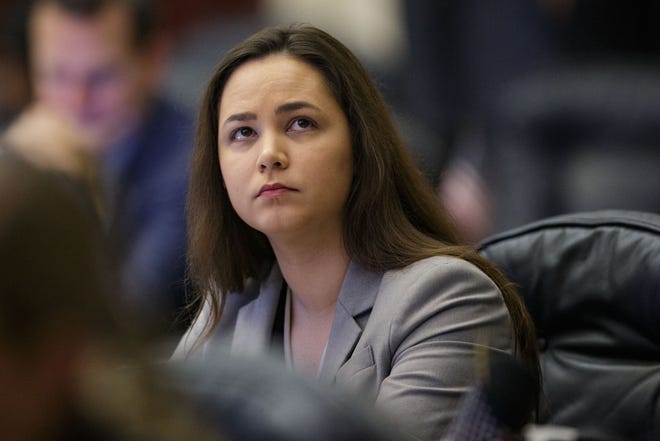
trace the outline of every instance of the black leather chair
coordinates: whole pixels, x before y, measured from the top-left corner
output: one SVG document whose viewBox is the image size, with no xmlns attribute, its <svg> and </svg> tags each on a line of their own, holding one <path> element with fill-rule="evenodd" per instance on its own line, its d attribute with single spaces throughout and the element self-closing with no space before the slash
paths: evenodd
<svg viewBox="0 0 660 441">
<path fill-rule="evenodd" d="M 541 423 L 569 426 L 586 431 L 595 429 L 615 435 L 625 440 L 660 440 L 660 215 L 633 211 L 607 210 L 556 216 L 498 234 L 483 241 L 478 248 L 481 253 L 499 266 L 512 281 L 517 284 L 536 325 L 540 346 L 545 400 Z"/>
</svg>

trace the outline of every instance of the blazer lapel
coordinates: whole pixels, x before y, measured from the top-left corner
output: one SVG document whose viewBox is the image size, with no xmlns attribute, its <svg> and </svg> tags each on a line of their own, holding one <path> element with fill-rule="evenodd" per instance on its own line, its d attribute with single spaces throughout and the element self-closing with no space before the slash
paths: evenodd
<svg viewBox="0 0 660 441">
<path fill-rule="evenodd" d="M 253 300 L 238 311 L 231 349 L 231 354 L 252 355 L 264 354 L 270 350 L 272 331 L 283 281 L 279 268 L 276 263 L 268 277 L 261 285 L 259 295 Z"/>
<path fill-rule="evenodd" d="M 364 270 L 355 263 L 350 262 L 338 299 L 332 326 L 319 375 L 321 380 L 332 382 L 341 366 L 349 359 L 362 333 L 362 327 L 356 318 L 372 309 L 378 293 L 383 273 L 375 273 Z"/>
</svg>

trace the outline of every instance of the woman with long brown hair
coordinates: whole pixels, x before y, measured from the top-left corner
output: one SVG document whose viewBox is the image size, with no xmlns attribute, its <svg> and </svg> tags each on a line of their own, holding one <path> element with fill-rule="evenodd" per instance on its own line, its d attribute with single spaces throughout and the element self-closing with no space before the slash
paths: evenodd
<svg viewBox="0 0 660 441">
<path fill-rule="evenodd" d="M 200 309 L 195 320 L 173 357 L 202 356 L 217 347 L 229 345 L 233 354 L 279 353 L 291 369 L 357 391 L 392 412 L 421 439 L 438 439 L 456 412 L 456 406 L 465 390 L 475 381 L 474 350 L 484 344 L 493 350 L 517 354 L 538 376 L 538 358 L 533 328 L 524 306 L 503 276 L 469 247 L 459 245 L 452 224 L 397 133 L 387 105 L 363 66 L 345 46 L 323 31 L 310 26 L 270 27 L 248 38 L 225 55 L 211 77 L 202 106 L 194 155 L 188 205 L 190 276 L 198 288 Z"/>
</svg>

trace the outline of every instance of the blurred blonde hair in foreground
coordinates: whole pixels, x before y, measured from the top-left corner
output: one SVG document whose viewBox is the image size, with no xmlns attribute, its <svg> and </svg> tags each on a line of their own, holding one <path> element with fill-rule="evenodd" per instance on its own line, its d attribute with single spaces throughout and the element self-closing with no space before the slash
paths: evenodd
<svg viewBox="0 0 660 441">
<path fill-rule="evenodd" d="M 168 389 L 165 372 L 142 357 L 139 333 L 121 328 L 117 319 L 120 309 L 112 300 L 117 297 L 115 274 L 93 206 L 83 191 L 61 174 L 36 170 L 0 147 L 0 392 L 0 434 L 12 440 L 73 439 L 133 440 L 218 439 L 218 434 L 206 429 L 193 415 L 192 409 L 187 407 Z"/>
</svg>

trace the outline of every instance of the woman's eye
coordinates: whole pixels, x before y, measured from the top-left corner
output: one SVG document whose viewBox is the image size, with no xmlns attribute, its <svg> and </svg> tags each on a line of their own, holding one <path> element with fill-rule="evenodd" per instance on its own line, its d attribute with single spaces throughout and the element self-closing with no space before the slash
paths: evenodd
<svg viewBox="0 0 660 441">
<path fill-rule="evenodd" d="M 295 131 L 299 131 L 306 130 L 314 126 L 313 122 L 310 120 L 306 118 L 297 118 L 292 121 L 292 122 L 289 127 L 289 130 Z"/>
<path fill-rule="evenodd" d="M 239 140 L 246 139 L 254 135 L 254 130 L 248 127 L 241 127 L 233 132 L 232 137 L 233 140 Z"/>
</svg>

